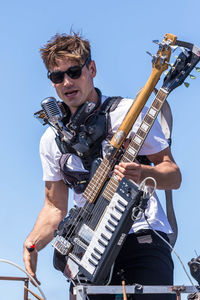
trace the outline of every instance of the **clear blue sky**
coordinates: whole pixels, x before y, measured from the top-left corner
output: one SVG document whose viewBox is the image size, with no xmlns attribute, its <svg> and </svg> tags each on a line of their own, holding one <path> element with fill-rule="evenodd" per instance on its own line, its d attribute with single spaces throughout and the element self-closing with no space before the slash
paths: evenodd
<svg viewBox="0 0 200 300">
<path fill-rule="evenodd" d="M 45 130 L 38 121 L 33 118 L 33 113 L 40 109 L 40 103 L 43 98 L 56 95 L 46 76 L 46 71 L 40 58 L 38 49 L 42 46 L 56 33 L 70 32 L 70 28 L 81 33 L 91 41 L 93 57 L 96 61 L 98 71 L 94 84 L 99 87 L 105 95 L 118 95 L 134 97 L 138 89 L 144 85 L 151 72 L 151 58 L 145 53 L 146 49 L 154 54 L 157 50 L 156 45 L 152 44 L 152 40 L 157 39 L 162 40 L 165 33 L 172 33 L 177 35 L 178 39 L 187 41 L 200 46 L 200 20 L 199 16 L 200 8 L 200 0 L 186 1 L 166 1 L 128 0 L 74 1 L 60 0 L 56 2 L 51 0 L 36 1 L 15 1 L 7 0 L 0 3 L 0 22 L 1 64 L 0 80 L 1 84 L 1 146 L 0 150 L 1 164 L 1 198 L 0 221 L 1 234 L 0 243 L 0 258 L 8 259 L 23 267 L 22 248 L 24 239 L 30 231 L 43 204 L 44 198 L 44 187 L 38 149 L 40 137 Z M 174 199 L 179 229 L 179 234 L 176 249 L 185 264 L 195 255 L 194 249 L 200 256 L 199 225 L 199 215 L 200 207 L 198 187 L 200 162 L 198 154 L 199 144 L 200 74 L 194 71 L 197 79 L 192 81 L 188 89 L 182 86 L 170 94 L 168 100 L 171 105 L 174 117 L 172 150 L 174 157 L 181 169 L 183 177 L 182 185 L 180 189 L 174 192 Z M 49 245 L 39 254 L 38 269 L 37 273 L 45 294 L 48 300 L 68 300 L 68 286 L 64 277 L 52 267 L 53 248 Z M 18 300 L 23 299 L 22 284 L 0 282 L 0 300 Z M 175 283 L 188 285 L 189 282 L 175 256 Z M 0 276 L 24 276 L 24 274 L 9 265 L 0 263 Z M 164 194 L 159 192 L 161 200 L 164 206 Z M 162 82 L 162 77 L 158 87 Z"/>
</svg>

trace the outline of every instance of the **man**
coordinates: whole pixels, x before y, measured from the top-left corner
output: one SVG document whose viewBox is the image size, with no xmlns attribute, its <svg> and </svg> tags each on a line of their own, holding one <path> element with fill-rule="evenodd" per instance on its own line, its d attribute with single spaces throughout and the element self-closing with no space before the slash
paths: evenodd
<svg viewBox="0 0 200 300">
<path fill-rule="evenodd" d="M 158 231 L 167 239 L 167 234 L 172 232 L 156 196 L 153 196 L 146 213 L 150 226 L 144 218 L 135 223 L 117 259 L 111 283 L 120 285 L 122 276 L 128 284 L 134 283 L 149 284 L 172 284 L 173 278 L 173 265 L 168 247 L 153 233 L 151 226 Z M 72 117 L 79 107 L 87 101 L 92 101 L 98 106 L 99 102 L 104 102 L 106 97 L 101 95 L 100 91 L 94 87 L 93 79 L 96 75 L 96 64 L 91 58 L 90 46 L 88 41 L 83 39 L 78 34 L 68 35 L 63 34 L 54 36 L 41 51 L 42 58 L 48 71 L 48 75 L 59 97 L 68 108 Z M 68 202 L 68 188 L 63 179 L 60 163 L 62 155 L 56 142 L 54 131 L 49 127 L 44 134 L 41 140 L 40 151 L 43 168 L 45 185 L 45 202 L 33 229 L 24 243 L 24 261 L 26 269 L 35 279 L 39 283 L 36 274 L 37 256 L 39 251 L 43 248 L 53 239 L 53 235 L 60 222 L 67 214 Z M 124 177 L 139 183 L 146 177 L 151 176 L 156 180 L 158 189 L 178 189 L 181 182 L 181 175 L 179 169 L 174 161 L 168 145 L 163 136 L 158 122 L 156 121 L 140 152 L 141 155 L 145 155 L 154 165 L 147 165 L 135 162 L 131 163 L 121 163 L 113 169 L 119 180 Z M 115 133 L 132 103 L 132 99 L 122 99 L 114 110 L 110 112 L 111 126 L 108 135 Z M 72 153 L 66 161 L 69 174 L 74 171 L 82 171 L 86 172 L 83 161 L 76 155 Z M 84 199 L 81 194 L 75 193 L 74 198 L 75 203 L 80 206 L 84 206 Z M 144 115 L 145 109 L 136 122 L 130 136 L 135 132 Z M 102 141 L 103 148 L 108 141 Z"/>
</svg>

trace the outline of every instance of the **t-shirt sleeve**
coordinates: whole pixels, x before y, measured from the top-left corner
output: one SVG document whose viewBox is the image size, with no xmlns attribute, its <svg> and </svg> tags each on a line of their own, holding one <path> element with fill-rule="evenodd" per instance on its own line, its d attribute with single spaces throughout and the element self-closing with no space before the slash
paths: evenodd
<svg viewBox="0 0 200 300">
<path fill-rule="evenodd" d="M 55 137 L 53 132 L 54 131 L 50 132 L 51 128 L 48 128 L 47 130 L 42 137 L 40 141 L 40 155 L 43 171 L 43 181 L 58 181 L 62 179 L 62 177 L 60 171 L 59 162 L 61 154 L 57 146 L 55 141 Z"/>
<path fill-rule="evenodd" d="M 161 126 L 158 120 L 159 119 L 156 119 L 150 131 L 147 136 L 141 149 L 138 154 L 141 155 L 149 155 L 157 153 L 163 150 L 169 146 L 167 141 L 162 131 Z M 123 121 L 123 120 L 134 100 L 125 98 L 123 99 L 122 99 L 118 106 L 114 111 L 110 113 L 111 118 L 112 130 L 114 134 Z M 137 131 L 144 117 L 147 112 L 148 108 L 145 106 L 134 124 L 130 133 L 127 138 L 133 138 L 134 135 Z"/>
<path fill-rule="evenodd" d="M 165 138 L 160 125 L 158 121 L 156 120 L 145 141 L 140 151 L 139 150 L 139 155 L 149 155 L 157 153 L 169 147 L 169 145 Z"/>
<path fill-rule="evenodd" d="M 149 155 L 157 153 L 163 150 L 168 147 L 169 147 L 169 145 L 164 135 L 159 121 L 158 122 L 158 118 L 157 117 L 152 127 L 147 136 L 141 149 L 139 152 L 139 155 Z M 141 118 L 140 123 L 143 119 L 148 109 L 146 106 L 141 113 Z M 137 125 L 139 127 L 140 124 Z"/>
</svg>

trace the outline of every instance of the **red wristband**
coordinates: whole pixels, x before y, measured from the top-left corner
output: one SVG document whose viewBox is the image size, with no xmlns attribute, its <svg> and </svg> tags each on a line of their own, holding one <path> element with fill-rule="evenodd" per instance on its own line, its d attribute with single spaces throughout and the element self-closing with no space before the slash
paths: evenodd
<svg viewBox="0 0 200 300">
<path fill-rule="evenodd" d="M 34 251 L 35 249 L 35 244 L 32 244 L 30 247 L 26 247 L 27 249 L 30 253 Z"/>
</svg>

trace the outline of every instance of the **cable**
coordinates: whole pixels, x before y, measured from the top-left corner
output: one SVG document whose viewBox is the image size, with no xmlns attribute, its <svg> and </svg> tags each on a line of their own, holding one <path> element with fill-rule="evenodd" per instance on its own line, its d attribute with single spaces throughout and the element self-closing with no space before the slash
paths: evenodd
<svg viewBox="0 0 200 300">
<path fill-rule="evenodd" d="M 146 177 L 140 184 L 138 187 L 138 190 L 143 192 L 143 196 L 142 194 L 140 205 L 133 207 L 132 212 L 131 218 L 133 221 L 134 223 L 137 219 L 137 221 L 141 219 L 144 213 L 147 203 L 147 201 L 151 198 L 155 191 L 157 186 L 156 180 L 152 177 Z M 151 193 L 149 191 L 149 187 L 145 184 L 147 180 L 152 180 L 154 184 L 154 185 L 153 189 Z"/>
<path fill-rule="evenodd" d="M 11 261 L 3 259 L 0 259 L 0 262 L 2 262 L 10 264 L 14 266 L 26 274 L 29 278 L 36 286 L 40 292 L 42 296 L 45 299 L 43 300 L 47 300 L 47 299 L 44 294 L 38 283 L 36 281 L 29 273 L 18 265 L 14 263 Z"/>
<path fill-rule="evenodd" d="M 177 257 L 181 264 L 190 282 L 195 289 L 199 292 L 197 288 L 195 286 L 191 279 L 191 278 L 188 273 L 183 263 L 178 254 L 172 246 L 155 230 L 153 228 L 150 223 L 149 224 L 146 214 L 145 216 L 145 212 L 142 213 L 144 213 L 144 217 L 147 223 L 154 233 L 167 244 Z M 156 189 L 157 185 L 156 180 L 152 177 L 147 177 L 140 183 L 139 188 L 144 190 L 144 195 L 148 193 L 147 188 L 145 184 L 148 179 L 153 181 L 154 182 L 154 186 L 153 191 L 149 196 L 149 199 L 152 196 Z"/>
<path fill-rule="evenodd" d="M 150 196 L 151 198 L 154 193 L 157 187 L 157 183 L 155 179 L 152 177 L 146 177 L 140 184 L 138 188 L 140 190 L 144 190 L 144 198 L 146 194 L 150 194 L 149 193 L 148 188 L 145 184 L 147 180 L 152 180 L 154 183 L 154 185 L 152 193 L 149 195 L 148 195 L 150 199 Z"/>
<path fill-rule="evenodd" d="M 113 264 L 112 264 L 110 272 L 108 282 L 104 285 L 108 286 L 110 284 L 112 277 L 115 263 L 115 260 Z"/>
<path fill-rule="evenodd" d="M 178 259 L 182 266 L 186 274 L 186 275 L 188 278 L 193 287 L 195 288 L 197 292 L 199 292 L 198 290 L 192 281 L 191 278 L 188 273 L 181 259 L 178 254 L 172 246 L 155 230 L 153 228 L 150 223 L 149 223 L 146 215 L 144 213 L 144 217 L 147 223 L 154 233 L 167 244 L 174 253 Z"/>
</svg>

